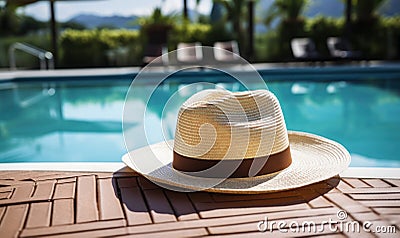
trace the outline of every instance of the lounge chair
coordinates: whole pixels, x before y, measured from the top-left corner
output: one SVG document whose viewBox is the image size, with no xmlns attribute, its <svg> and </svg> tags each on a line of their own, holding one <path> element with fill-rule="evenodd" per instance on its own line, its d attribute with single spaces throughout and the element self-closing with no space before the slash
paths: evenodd
<svg viewBox="0 0 400 238">
<path fill-rule="evenodd" d="M 153 62 L 155 63 L 159 65 L 159 64 L 166 65 L 168 64 L 168 56 L 163 54 L 165 54 L 168 52 L 167 48 L 165 44 L 150 44 L 145 47 L 143 60 L 143 64 L 146 65 L 156 59 L 158 61 Z M 163 56 L 159 59 L 158 58 L 159 56 Z"/>
<path fill-rule="evenodd" d="M 177 58 L 178 62 L 183 63 L 197 63 L 201 61 L 203 59 L 203 55 L 201 46 L 202 46 L 200 42 L 196 42 L 194 43 L 179 43 L 177 47 Z"/>
<path fill-rule="evenodd" d="M 321 57 L 319 53 L 316 49 L 315 44 L 313 40 L 309 38 L 295 38 L 291 40 L 291 47 L 293 54 L 293 56 L 297 59 L 304 61 L 316 61 L 321 60 Z"/>
<path fill-rule="evenodd" d="M 227 41 L 225 42 L 215 42 L 214 45 L 214 56 L 217 61 L 226 62 L 233 62 L 238 61 L 240 55 L 238 46 L 237 41 Z M 224 50 L 219 50 L 222 49 Z"/>
<path fill-rule="evenodd" d="M 361 57 L 361 52 L 355 51 L 352 50 L 349 42 L 346 40 L 342 38 L 336 37 L 331 37 L 327 38 L 327 45 L 331 56 L 337 59 L 360 59 Z"/>
</svg>

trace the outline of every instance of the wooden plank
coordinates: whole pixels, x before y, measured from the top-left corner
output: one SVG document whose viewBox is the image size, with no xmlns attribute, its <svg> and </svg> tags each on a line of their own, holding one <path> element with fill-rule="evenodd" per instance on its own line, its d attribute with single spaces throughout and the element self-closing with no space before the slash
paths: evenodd
<svg viewBox="0 0 400 238">
<path fill-rule="evenodd" d="M 372 187 L 378 188 L 379 187 L 390 187 L 392 186 L 384 181 L 385 180 L 379 179 L 362 179 L 363 181 L 364 182 L 368 184 Z"/>
<path fill-rule="evenodd" d="M 0 207 L 0 223 L 1 221 L 3 216 L 6 210 L 6 207 Z"/>
<path fill-rule="evenodd" d="M 146 190 L 147 189 L 159 189 L 161 188 L 147 179 L 143 177 L 138 177 L 138 183 L 142 189 Z"/>
<path fill-rule="evenodd" d="M 176 221 L 176 218 L 172 209 L 166 197 L 161 189 L 148 189 L 143 191 L 152 216 L 155 223 L 174 221 Z"/>
<path fill-rule="evenodd" d="M 76 183 L 74 182 L 69 182 L 67 183 L 57 183 L 55 187 L 55 191 L 54 194 L 53 199 L 67 199 L 71 198 L 71 199 L 75 198 L 75 191 Z"/>
<path fill-rule="evenodd" d="M 337 205 L 336 206 L 341 208 L 348 212 L 366 212 L 371 211 L 370 209 L 366 207 L 362 204 L 358 202 L 343 194 L 339 193 L 329 193 L 325 195 L 323 195 L 333 203 Z"/>
<path fill-rule="evenodd" d="M 100 220 L 116 219 L 120 219 L 124 218 L 124 215 L 121 206 L 120 202 L 114 191 L 114 190 L 111 177 L 106 179 L 99 179 L 97 180 L 98 184 L 98 191 L 100 216 Z"/>
<path fill-rule="evenodd" d="M 385 179 L 383 180 L 397 187 L 400 187 L 400 179 Z"/>
<path fill-rule="evenodd" d="M 24 204 L 20 205 L 14 205 L 8 206 L 5 213 L 0 225 L 0 237 L 4 238 L 11 237 L 17 237 L 17 236 L 22 228 L 25 220 L 28 209 L 29 204 Z"/>
<path fill-rule="evenodd" d="M 349 196 L 356 200 L 400 200 L 400 193 L 394 193 L 390 194 L 349 194 Z M 400 207 L 400 204 L 399 205 Z"/>
<path fill-rule="evenodd" d="M 324 197 L 323 196 L 319 196 L 314 199 L 308 202 L 309 205 L 314 208 L 329 207 L 335 206 L 333 204 Z"/>
<path fill-rule="evenodd" d="M 368 184 L 364 183 L 361 179 L 355 178 L 345 178 L 341 179 L 343 180 L 351 186 L 355 188 L 364 188 L 371 187 Z"/>
<path fill-rule="evenodd" d="M 50 226 L 51 208 L 51 202 L 42 202 L 38 203 L 34 203 L 30 204 L 30 207 L 26 225 L 27 228 L 46 227 Z"/>
<path fill-rule="evenodd" d="M 53 202 L 52 225 L 55 226 L 60 225 L 64 225 L 73 224 L 74 222 L 74 200 L 72 199 L 59 199 L 53 201 Z"/>
<path fill-rule="evenodd" d="M 50 200 L 52 197 L 54 189 L 56 182 L 56 180 L 47 180 L 45 181 L 40 181 L 36 183 L 36 188 L 34 193 L 32 197 L 34 199 L 46 200 Z"/>
<path fill-rule="evenodd" d="M 353 187 L 352 187 L 348 184 L 342 180 L 341 180 L 336 188 L 340 191 L 351 189 L 353 189 Z"/>
<path fill-rule="evenodd" d="M 384 194 L 389 193 L 400 193 L 400 187 L 391 187 L 387 188 L 358 188 L 346 189 L 342 189 L 340 190 L 344 193 L 350 194 L 357 194 L 355 193 L 362 194 L 369 194 L 376 193 L 374 194 L 380 193 Z"/>
<path fill-rule="evenodd" d="M 7 185 L 7 187 L 0 187 L 0 192 L 11 192 L 15 189 L 12 187 Z"/>
<path fill-rule="evenodd" d="M 68 183 L 75 183 L 77 178 L 78 177 L 67 177 L 65 178 L 57 179 L 57 184 Z"/>
<path fill-rule="evenodd" d="M 196 203 L 211 203 L 215 202 L 211 196 L 210 193 L 204 192 L 196 192 L 192 193 L 188 193 L 188 195 L 193 202 Z"/>
<path fill-rule="evenodd" d="M 172 237 L 170 238 L 183 237 L 203 237 L 209 234 L 205 228 L 195 228 L 188 230 L 190 229 L 175 230 L 163 232 L 156 232 L 157 236 L 165 238 Z M 148 238 L 146 237 L 151 238 L 155 237 L 155 234 L 150 233 L 147 233 L 143 234 L 138 234 L 134 235 L 134 234 L 129 235 L 129 237 Z"/>
<path fill-rule="evenodd" d="M 171 191 L 166 191 L 166 194 L 170 201 L 174 211 L 175 211 L 175 214 L 180 221 L 185 220 L 199 219 L 200 218 L 189 199 L 186 193 L 182 193 Z"/>
<path fill-rule="evenodd" d="M 283 192 L 279 192 L 267 194 L 261 194 L 247 195 L 249 194 L 244 195 L 224 194 L 210 194 L 215 202 L 225 202 L 238 201 L 259 200 L 264 200 L 278 198 L 297 197 L 301 196 L 298 192 L 292 191 L 285 191 Z"/>
<path fill-rule="evenodd" d="M 372 207 L 391 207 L 396 208 L 400 207 L 400 202 L 395 200 L 368 200 L 366 201 L 360 200 L 360 203 L 364 204 L 365 206 Z"/>
<path fill-rule="evenodd" d="M 9 199 L 11 197 L 12 193 L 12 191 L 8 191 L 6 192 L 0 192 L 0 199 Z"/>
<path fill-rule="evenodd" d="M 148 225 L 138 226 L 132 226 L 128 227 L 130 234 L 153 233 L 154 236 L 154 231 L 160 232 L 165 231 L 181 229 L 189 229 L 206 227 L 217 226 L 229 226 L 237 224 L 252 223 L 256 227 L 259 221 L 264 219 L 266 215 L 273 220 L 277 220 L 281 219 L 288 218 L 288 214 L 291 217 L 298 217 L 299 215 L 307 217 L 307 214 L 302 214 L 296 213 L 291 213 L 291 211 L 286 211 L 284 212 L 279 212 L 268 214 L 260 213 L 262 214 L 255 214 L 239 216 L 221 217 L 217 218 L 205 219 L 190 220 L 177 222 L 173 222 L 157 223 Z M 331 208 L 323 208 L 319 209 L 309 209 L 314 212 L 308 213 L 308 216 L 311 217 L 325 215 L 329 216 L 333 218 L 336 216 L 337 209 Z"/>
<path fill-rule="evenodd" d="M 400 215 L 400 207 L 396 208 L 390 207 L 391 208 L 387 208 L 383 207 L 384 208 L 378 207 L 373 207 L 375 208 L 371 208 L 379 214 L 384 214 L 382 215 L 391 214 L 395 214 Z"/>
<path fill-rule="evenodd" d="M 78 232 L 94 230 L 108 229 L 113 228 L 124 227 L 126 224 L 125 220 L 118 219 L 120 220 L 99 221 L 97 222 L 81 223 L 68 225 L 52 226 L 44 228 L 37 228 L 25 229 L 21 232 L 20 237 L 24 237 L 45 236 L 53 236 L 70 233 L 75 233 L 74 236 L 81 237 Z"/>
<path fill-rule="evenodd" d="M 118 186 L 121 188 L 134 187 L 138 187 L 138 183 L 136 177 L 126 177 L 122 178 L 118 178 Z"/>
<path fill-rule="evenodd" d="M 152 223 L 152 221 L 148 210 L 139 188 L 135 187 L 129 188 L 124 187 L 120 189 L 121 194 L 121 198 L 124 210 L 126 215 L 127 221 L 129 226 L 138 225 L 148 224 Z"/>
<path fill-rule="evenodd" d="M 28 183 L 27 183 L 20 186 L 16 186 L 15 190 L 11 198 L 11 199 L 16 200 L 23 200 L 30 199 L 31 196 L 34 190 L 34 183 L 32 182 Z M 1 204 L 1 200 L 0 202 Z"/>
<path fill-rule="evenodd" d="M 373 221 L 382 219 L 383 218 L 373 212 L 364 212 L 362 213 L 351 213 L 352 218 L 353 218 L 358 221 L 362 222 L 369 221 Z"/>
<path fill-rule="evenodd" d="M 84 176 L 78 177 L 77 184 L 76 205 L 77 203 L 76 212 L 76 222 L 78 223 L 95 221 L 99 220 L 98 212 L 97 208 L 96 187 L 96 181 L 95 176 Z"/>
<path fill-rule="evenodd" d="M 309 206 L 304 203 L 292 205 L 280 206 L 272 206 L 270 207 L 266 205 L 254 206 L 253 207 L 242 203 L 240 207 L 239 204 L 234 204 L 233 203 L 231 207 L 230 204 L 226 204 L 222 207 L 215 207 L 215 205 L 206 203 L 197 203 L 199 204 L 194 204 L 196 208 L 199 212 L 200 218 L 217 218 L 241 215 L 264 213 L 281 211 L 296 210 L 308 210 Z"/>
<path fill-rule="evenodd" d="M 264 233 L 260 232 L 260 235 L 265 235 L 267 234 L 275 237 L 274 235 L 279 233 L 277 222 L 283 222 L 286 224 L 285 228 L 281 227 L 283 231 L 286 227 L 286 232 L 285 232 L 288 237 L 298 235 L 303 233 L 297 231 L 292 233 L 288 226 L 291 222 L 295 222 L 299 225 L 298 229 L 303 229 L 301 225 L 304 222 L 313 222 L 317 225 L 312 227 L 311 226 L 312 234 L 316 234 L 321 235 L 325 233 L 333 233 L 335 232 L 328 229 L 324 229 L 324 233 L 323 231 L 317 233 L 313 233 L 315 228 L 317 232 L 321 227 L 319 225 L 323 223 L 332 219 L 332 215 L 326 215 L 322 216 L 311 216 L 288 218 L 282 217 L 277 220 L 268 216 L 267 231 Z M 210 234 L 214 235 L 229 234 L 242 233 L 244 234 L 248 232 L 257 232 L 258 230 L 257 223 L 251 222 L 247 222 L 249 223 L 244 223 L 236 224 L 225 226 L 214 226 L 208 227 Z M 272 223 L 272 221 L 277 221 L 276 223 Z M 271 232 L 269 228 L 272 228 L 272 232 Z M 309 232 L 305 234 L 310 235 Z"/>
</svg>

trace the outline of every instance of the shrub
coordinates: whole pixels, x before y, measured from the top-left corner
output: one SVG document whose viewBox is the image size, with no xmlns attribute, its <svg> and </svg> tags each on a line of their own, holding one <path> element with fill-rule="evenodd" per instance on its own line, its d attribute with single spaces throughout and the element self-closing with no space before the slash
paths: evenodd
<svg viewBox="0 0 400 238">
<path fill-rule="evenodd" d="M 208 38 L 209 34 L 211 31 L 211 25 L 207 24 L 202 24 L 198 23 L 196 24 L 184 24 L 176 26 L 170 36 L 169 43 L 169 48 L 171 49 L 175 49 L 178 43 L 181 42 L 202 42 L 203 45 L 210 45 L 211 43 L 209 39 Z"/>
<path fill-rule="evenodd" d="M 132 30 L 112 30 L 108 29 L 96 30 L 98 29 L 90 30 L 75 30 L 67 29 L 61 34 L 60 41 L 62 52 L 62 65 L 65 67 L 98 67 L 107 66 L 115 64 L 119 57 L 128 57 L 129 59 L 124 62 L 119 61 L 120 65 L 121 66 L 137 64 L 137 44 L 139 36 L 139 32 Z M 124 55 L 118 55 L 121 49 L 126 49 Z"/>
</svg>

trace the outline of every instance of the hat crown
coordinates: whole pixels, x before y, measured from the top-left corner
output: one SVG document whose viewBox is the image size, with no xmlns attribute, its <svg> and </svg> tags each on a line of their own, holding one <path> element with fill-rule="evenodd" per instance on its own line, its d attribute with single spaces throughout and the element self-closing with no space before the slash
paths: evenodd
<svg viewBox="0 0 400 238">
<path fill-rule="evenodd" d="M 288 148 L 289 144 L 288 136 L 284 119 L 280 105 L 276 97 L 269 90 L 261 90 L 241 92 L 231 92 L 224 90 L 204 90 L 194 95 L 184 102 L 179 111 L 174 144 L 174 151 L 181 155 L 193 158 L 209 160 L 236 159 L 248 159 L 271 155 L 281 152 Z"/>
</svg>

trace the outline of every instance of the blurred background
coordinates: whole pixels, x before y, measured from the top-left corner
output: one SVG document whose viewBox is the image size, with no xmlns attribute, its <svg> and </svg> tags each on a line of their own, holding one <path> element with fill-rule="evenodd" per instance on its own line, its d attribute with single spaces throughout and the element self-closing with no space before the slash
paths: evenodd
<svg viewBox="0 0 400 238">
<path fill-rule="evenodd" d="M 33 0 L 2 0 L 0 4 L 0 69 L 9 70 L 9 47 L 16 42 L 22 42 L 52 52 L 55 58 L 56 68 L 80 68 L 138 66 L 142 64 L 143 52 L 147 43 L 153 41 L 164 42 L 170 50 L 174 50 L 179 42 L 199 42 L 203 45 L 212 45 L 218 41 L 234 40 L 238 42 L 241 55 L 251 62 L 290 62 L 295 60 L 290 49 L 290 39 L 304 37 L 312 39 L 322 56 L 328 56 L 329 52 L 326 43 L 327 37 L 345 37 L 356 51 L 362 52 L 362 59 L 375 60 L 400 60 L 400 1 L 396 0 L 234 0 L 157 0 L 137 1 L 115 0 L 46 0 L 39 1 Z M 23 52 L 15 52 L 18 68 L 33 69 L 38 68 L 38 61 L 35 57 Z"/>
</svg>

